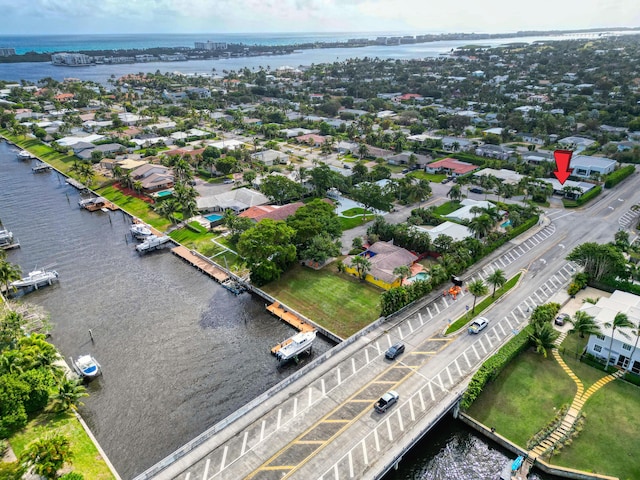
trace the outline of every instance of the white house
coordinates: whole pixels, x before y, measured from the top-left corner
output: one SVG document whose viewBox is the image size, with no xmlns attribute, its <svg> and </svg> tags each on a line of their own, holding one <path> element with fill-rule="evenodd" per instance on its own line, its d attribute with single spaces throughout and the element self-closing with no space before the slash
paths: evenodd
<svg viewBox="0 0 640 480">
<path fill-rule="evenodd" d="M 614 171 L 617 161 L 607 158 L 581 155 L 577 155 L 571 159 L 570 166 L 573 170 L 572 174 L 575 176 L 587 178 L 593 174 L 605 175 Z"/>
<path fill-rule="evenodd" d="M 476 200 L 465 198 L 459 203 L 463 206 L 455 211 L 445 215 L 445 217 L 458 222 L 465 220 L 471 220 L 476 217 L 479 213 L 472 213 L 471 210 L 474 206 L 485 210 L 496 206 L 492 203 L 484 200 Z"/>
<path fill-rule="evenodd" d="M 639 337 L 633 334 L 633 328 L 618 328 L 613 333 L 613 329 L 604 325 L 612 323 L 617 313 L 624 313 L 635 326 L 640 325 L 640 296 L 620 291 L 614 291 L 612 295 L 608 298 L 601 297 L 595 305 L 586 303 L 580 309 L 593 317 L 601 329 L 602 335 L 590 335 L 585 352 L 605 361 L 609 358 L 613 364 L 640 375 L 640 351 L 636 347 Z M 611 342 L 613 334 L 613 344 Z"/>
</svg>

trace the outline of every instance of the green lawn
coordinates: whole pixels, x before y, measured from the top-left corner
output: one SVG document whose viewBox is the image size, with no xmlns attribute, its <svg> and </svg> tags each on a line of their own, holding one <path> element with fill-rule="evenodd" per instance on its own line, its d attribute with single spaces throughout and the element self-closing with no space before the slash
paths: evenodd
<svg viewBox="0 0 640 480">
<path fill-rule="evenodd" d="M 442 215 L 446 215 L 460 208 L 461 206 L 460 202 L 456 201 L 449 201 L 437 207 L 434 211 L 437 214 Z"/>
<path fill-rule="evenodd" d="M 361 215 L 365 213 L 364 209 L 359 207 L 355 207 L 342 212 L 341 215 L 347 217 L 351 217 L 357 215 Z"/>
<path fill-rule="evenodd" d="M 106 464 L 102 459 L 95 446 L 73 414 L 68 413 L 54 415 L 46 414 L 41 414 L 30 420 L 27 426 L 19 432 L 13 435 L 9 440 L 14 453 L 19 457 L 29 443 L 38 438 L 44 437 L 49 434 L 60 433 L 69 438 L 72 454 L 72 470 L 81 474 L 87 479 L 105 480 L 114 478 Z"/>
<path fill-rule="evenodd" d="M 367 220 L 365 221 L 364 217 L 361 216 L 348 218 L 340 216 L 339 219 L 341 225 L 342 231 L 345 231 L 354 228 L 374 219 L 374 215 L 370 213 L 366 216 Z"/>
<path fill-rule="evenodd" d="M 288 271 L 277 281 L 262 287 L 265 291 L 279 300 L 342 338 L 347 338 L 378 318 L 379 314 L 379 301 L 381 290 L 367 283 L 363 282 L 348 275 L 337 272 L 336 261 L 334 263 L 318 271 L 297 265 L 293 267 Z"/>
<path fill-rule="evenodd" d="M 436 183 L 440 183 L 443 179 L 447 178 L 447 174 L 431 174 L 426 172 L 422 170 L 417 170 L 408 174 L 407 176 L 415 177 L 419 179 L 430 181 Z"/>
<path fill-rule="evenodd" d="M 495 381 L 487 385 L 482 393 L 468 411 L 470 415 L 489 427 L 495 427 L 498 433 L 524 448 L 529 439 L 554 418 L 557 410 L 566 404 L 570 404 L 576 391 L 575 383 L 568 377 L 550 354 L 547 358 L 528 350 L 506 367 Z"/>
<path fill-rule="evenodd" d="M 132 215 L 142 220 L 157 229 L 163 231 L 169 227 L 170 223 L 167 219 L 161 217 L 152 209 L 151 205 L 142 200 L 135 197 L 128 196 L 113 186 L 97 189 L 97 193 L 111 201 Z"/>
</svg>

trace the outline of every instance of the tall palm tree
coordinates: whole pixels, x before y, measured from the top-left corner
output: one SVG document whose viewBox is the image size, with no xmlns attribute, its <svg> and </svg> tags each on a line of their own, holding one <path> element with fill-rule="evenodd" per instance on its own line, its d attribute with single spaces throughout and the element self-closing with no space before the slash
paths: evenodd
<svg viewBox="0 0 640 480">
<path fill-rule="evenodd" d="M 491 274 L 487 278 L 488 283 L 493 286 L 492 298 L 495 298 L 496 287 L 502 287 L 506 282 L 506 278 L 505 274 L 503 270 L 497 269 Z"/>
<path fill-rule="evenodd" d="M 627 315 L 619 311 L 615 316 L 613 322 L 608 322 L 603 325 L 608 328 L 612 328 L 610 345 L 607 363 L 607 368 L 611 362 L 611 357 L 612 345 L 614 338 L 615 333 L 617 329 L 622 328 L 633 328 L 635 325 L 628 319 Z M 625 337 L 629 337 L 626 333 L 621 331 L 620 334 Z"/>
<path fill-rule="evenodd" d="M 80 400 L 80 398 L 89 396 L 86 389 L 82 384 L 81 380 L 74 380 L 65 378 L 59 386 L 58 391 L 52 398 L 52 407 L 53 411 L 59 411 L 76 410 L 78 406 L 82 406 L 84 404 Z"/>
<path fill-rule="evenodd" d="M 403 280 L 409 276 L 411 272 L 410 268 L 406 265 L 401 265 L 399 266 L 394 268 L 394 269 L 392 273 L 397 276 L 400 277 L 400 283 L 402 286 Z"/>
<path fill-rule="evenodd" d="M 352 266 L 355 267 L 359 277 L 363 280 L 365 279 L 367 274 L 371 268 L 371 262 L 366 258 L 362 256 L 358 255 L 353 257 L 351 261 Z"/>
<path fill-rule="evenodd" d="M 447 194 L 447 195 L 451 200 L 456 201 L 461 199 L 462 197 L 461 185 L 457 184 L 453 185 Z"/>
<path fill-rule="evenodd" d="M 5 260 L 0 260 L 0 283 L 4 288 L 4 292 L 9 293 L 11 281 L 12 282 L 21 278 L 21 270 L 19 266 L 11 263 Z"/>
<path fill-rule="evenodd" d="M 572 328 L 567 332 L 570 334 L 579 333 L 581 339 L 588 335 L 601 335 L 601 329 L 592 316 L 581 310 L 579 310 L 574 315 L 572 319 L 567 320 L 572 324 Z M 579 342 L 577 348 L 576 355 L 579 355 Z"/>
<path fill-rule="evenodd" d="M 635 337 L 635 341 L 633 349 L 630 355 L 630 359 L 633 359 L 633 356 L 637 348 L 638 342 L 640 339 L 640 322 L 638 322 L 638 324 L 634 326 L 635 330 L 632 330 L 632 333 Z M 630 360 L 627 370 L 630 371 L 632 367 L 632 363 Z"/>
<path fill-rule="evenodd" d="M 547 350 L 553 348 L 556 340 L 560 334 L 559 332 L 552 327 L 550 323 L 544 322 L 546 323 L 535 323 L 533 326 L 533 330 L 529 336 L 530 339 L 536 347 L 536 352 L 542 354 L 546 358 L 547 354 Z"/>
<path fill-rule="evenodd" d="M 20 456 L 19 463 L 28 467 L 32 467 L 35 473 L 47 479 L 53 479 L 57 478 L 57 473 L 72 455 L 69 439 L 61 434 L 38 439 L 30 443 Z"/>
<path fill-rule="evenodd" d="M 475 217 L 469 222 L 468 227 L 476 238 L 480 239 L 486 236 L 494 227 L 494 223 L 492 219 L 488 215 L 484 214 Z"/>
<path fill-rule="evenodd" d="M 488 288 L 485 283 L 481 280 L 475 280 L 468 284 L 468 289 L 470 293 L 474 296 L 474 300 L 473 304 L 472 315 L 475 311 L 476 302 L 478 297 L 488 294 Z"/>
</svg>

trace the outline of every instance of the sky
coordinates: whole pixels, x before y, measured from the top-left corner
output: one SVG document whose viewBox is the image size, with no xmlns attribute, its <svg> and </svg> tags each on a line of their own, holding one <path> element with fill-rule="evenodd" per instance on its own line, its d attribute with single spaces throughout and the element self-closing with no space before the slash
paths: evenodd
<svg viewBox="0 0 640 480">
<path fill-rule="evenodd" d="M 339 32 L 399 32 L 416 33 L 475 32 L 497 33 L 524 30 L 565 30 L 604 27 L 640 27 L 640 2 L 636 0 L 457 0 L 450 1 L 418 0 L 0 0 L 0 34 L 179 33 Z"/>
</svg>

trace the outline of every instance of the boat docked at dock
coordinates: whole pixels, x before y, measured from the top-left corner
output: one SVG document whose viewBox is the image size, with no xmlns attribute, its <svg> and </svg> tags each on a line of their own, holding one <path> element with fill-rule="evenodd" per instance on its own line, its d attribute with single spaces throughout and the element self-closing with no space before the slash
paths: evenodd
<svg viewBox="0 0 640 480">
<path fill-rule="evenodd" d="M 14 236 L 12 232 L 6 229 L 0 229 L 0 249 L 7 250 L 14 248 L 21 247 L 18 241 L 14 239 Z"/>
<path fill-rule="evenodd" d="M 316 337 L 316 330 L 311 330 L 313 331 L 300 332 L 286 340 L 273 349 L 272 351 L 278 360 L 282 362 L 293 359 L 297 362 L 299 355 L 304 352 L 311 352 L 312 348 L 312 344 Z"/>
<path fill-rule="evenodd" d="M 81 377 L 88 380 L 96 377 L 101 374 L 101 367 L 94 357 L 90 355 L 82 355 L 75 360 L 71 359 L 72 366 L 74 371 Z"/>
<path fill-rule="evenodd" d="M 140 253 L 144 253 L 158 249 L 163 248 L 170 243 L 171 239 L 169 236 L 164 236 L 148 235 L 144 241 L 136 246 L 136 250 Z"/>
<path fill-rule="evenodd" d="M 152 235 L 152 231 L 150 227 L 143 223 L 135 223 L 131 225 L 130 230 L 131 234 L 135 239 L 139 240 L 143 240 L 147 238 Z"/>
<path fill-rule="evenodd" d="M 47 172 L 51 170 L 51 166 L 45 163 L 41 162 L 38 163 L 38 164 L 32 167 L 32 172 L 35 173 L 40 173 Z"/>
<path fill-rule="evenodd" d="M 42 286 L 49 285 L 58 280 L 58 273 L 55 271 L 37 270 L 33 270 L 25 277 L 19 280 L 14 281 L 10 283 L 10 286 L 16 288 L 28 288 L 32 287 L 36 289 Z"/>
<path fill-rule="evenodd" d="M 20 150 L 17 155 L 18 159 L 23 160 L 29 160 L 35 157 L 29 152 L 25 150 Z"/>
<path fill-rule="evenodd" d="M 103 210 L 101 211 L 112 210 L 116 210 L 117 208 L 113 203 L 109 201 L 102 197 L 92 197 L 90 198 L 80 199 L 78 203 L 83 208 L 90 211 Z"/>
</svg>

